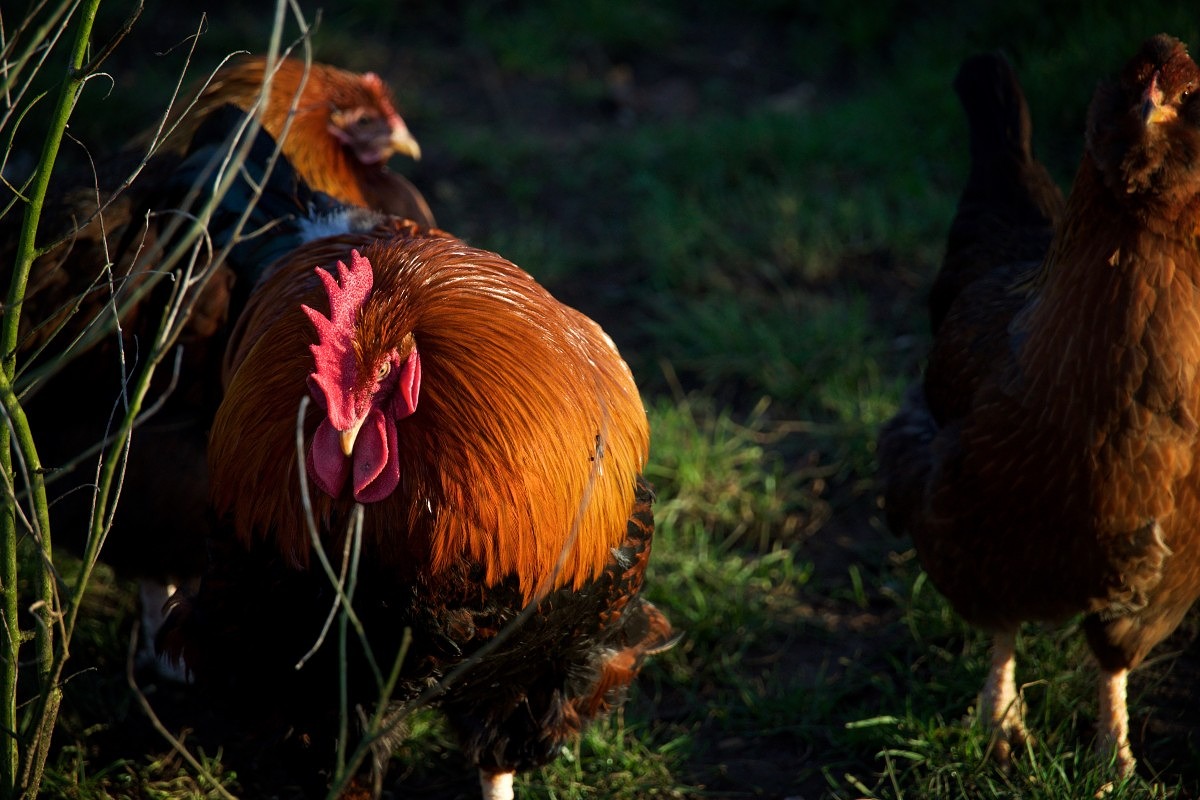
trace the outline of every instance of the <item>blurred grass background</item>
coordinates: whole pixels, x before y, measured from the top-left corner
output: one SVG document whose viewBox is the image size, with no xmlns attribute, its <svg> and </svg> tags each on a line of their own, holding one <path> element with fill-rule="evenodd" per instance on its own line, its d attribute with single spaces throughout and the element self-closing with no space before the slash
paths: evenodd
<svg viewBox="0 0 1200 800">
<path fill-rule="evenodd" d="M 966 2 L 947 9 L 905 0 L 704 2 L 700 0 L 470 0 L 394 2 L 348 0 L 322 10 L 313 40 L 317 59 L 383 76 L 425 155 L 420 164 L 395 163 L 425 192 L 442 227 L 520 263 L 556 294 L 602 322 L 634 369 L 651 415 L 659 532 L 647 591 L 688 638 L 649 665 L 626 711 L 596 728 L 554 765 L 519 780 L 518 796 L 529 798 L 1073 798 L 1090 796 L 1104 783 L 1105 767 L 1091 753 L 1095 674 L 1077 629 L 1032 630 L 1022 639 L 1019 668 L 1038 742 L 1006 775 L 985 762 L 988 739 L 966 718 L 987 663 L 986 640 L 957 620 L 921 574 L 908 544 L 882 528 L 872 483 L 874 434 L 919 370 L 928 342 L 923 304 L 966 171 L 965 123 L 949 85 L 960 60 L 977 51 L 1003 48 L 1024 82 L 1034 119 L 1036 150 L 1065 187 L 1079 158 L 1084 113 L 1096 81 L 1123 63 L 1144 37 L 1164 30 L 1198 46 L 1200 11 L 1172 2 Z M 135 607 L 129 587 L 111 577 L 96 587 L 89 629 L 79 644 L 46 796 L 183 798 L 208 796 L 143 721 L 124 684 L 125 643 Z M 230 50 L 264 50 L 269 22 L 253 4 L 218 1 L 206 6 L 154 3 L 79 102 L 63 164 L 113 150 L 162 110 L 185 59 L 188 37 L 203 29 L 191 73 L 197 76 Z M 1192 619 L 1133 680 L 1131 702 L 1140 776 L 1108 797 L 1200 797 L 1200 710 L 1193 692 L 1200 665 Z M 420 717 L 388 781 L 395 797 L 475 797 L 477 788 L 433 714 Z M 187 701 L 167 686 L 151 696 L 171 725 L 185 724 Z M 254 776 L 230 772 L 211 743 L 200 743 L 215 771 L 253 797 Z M 96 39 L 103 42 L 129 14 L 131 3 L 103 4 Z M 36 154 L 34 143 L 18 137 L 13 166 Z"/>
</svg>

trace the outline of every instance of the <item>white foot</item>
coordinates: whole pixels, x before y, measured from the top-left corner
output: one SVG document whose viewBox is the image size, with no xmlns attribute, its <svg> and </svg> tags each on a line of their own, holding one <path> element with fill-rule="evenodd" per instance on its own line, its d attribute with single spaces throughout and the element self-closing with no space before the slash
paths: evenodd
<svg viewBox="0 0 1200 800">
<path fill-rule="evenodd" d="M 992 663 L 978 703 L 978 712 L 988 730 L 996 734 L 995 755 L 998 763 L 1005 768 L 1009 766 L 1013 749 L 1023 747 L 1031 739 L 1024 725 L 1024 704 L 1017 692 L 1015 681 L 1015 630 L 995 634 L 993 638 Z"/>
<path fill-rule="evenodd" d="M 514 772 L 491 772 L 480 769 L 480 779 L 483 800 L 513 800 L 514 796 L 513 784 Z"/>
<path fill-rule="evenodd" d="M 1113 672 L 1101 672 L 1099 687 L 1099 708 L 1097 748 L 1101 758 L 1107 759 L 1114 755 L 1119 777 L 1126 777 L 1133 773 L 1136 763 L 1129 742 L 1129 720 L 1126 699 L 1128 670 L 1123 669 Z"/>
</svg>

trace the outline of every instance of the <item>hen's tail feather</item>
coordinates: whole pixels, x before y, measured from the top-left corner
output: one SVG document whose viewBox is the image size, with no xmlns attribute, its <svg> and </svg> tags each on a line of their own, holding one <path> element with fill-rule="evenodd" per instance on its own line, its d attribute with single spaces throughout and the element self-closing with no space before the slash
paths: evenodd
<svg viewBox="0 0 1200 800">
<path fill-rule="evenodd" d="M 976 55 L 963 62 L 953 84 L 967 118 L 971 162 L 970 173 L 949 232 L 944 262 L 930 292 L 929 306 L 932 331 L 936 333 L 960 290 L 998 266 L 1020 261 L 1039 261 L 1045 255 L 1066 204 L 1060 189 L 1033 153 L 1031 116 L 1021 86 L 1011 65 L 1000 52 Z"/>
<path fill-rule="evenodd" d="M 885 424 L 879 435 L 877 452 L 885 513 L 889 528 L 898 535 L 911 535 L 913 527 L 924 515 L 924 507 L 933 466 L 933 443 L 938 431 L 938 427 L 928 407 L 922 386 L 918 383 L 908 390 L 899 412 Z"/>
</svg>

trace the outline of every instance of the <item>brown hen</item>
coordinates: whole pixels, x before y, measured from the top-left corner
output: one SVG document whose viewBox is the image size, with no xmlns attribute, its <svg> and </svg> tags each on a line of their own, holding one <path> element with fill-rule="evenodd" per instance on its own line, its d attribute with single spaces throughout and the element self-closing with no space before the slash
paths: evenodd
<svg viewBox="0 0 1200 800">
<path fill-rule="evenodd" d="M 937 332 L 925 380 L 881 433 L 880 451 L 889 520 L 895 529 L 911 534 L 928 577 L 967 621 L 994 633 L 994 658 L 981 703 L 981 714 L 1001 735 L 1001 757 L 1026 735 L 1013 675 L 1015 633 L 1023 620 L 1059 620 L 1084 612 L 1087 637 L 1101 669 L 1099 747 L 1126 775 L 1134 770 L 1125 693 L 1127 674 L 1175 627 L 1200 592 L 1200 466 L 1196 463 L 1200 356 L 1200 95 L 1200 72 L 1180 42 L 1162 34 L 1147 41 L 1116 78 L 1099 86 L 1089 110 L 1085 151 L 1050 250 L 1038 269 L 999 264 L 959 293 Z"/>
<path fill-rule="evenodd" d="M 277 62 L 261 120 L 264 128 L 282 145 L 282 150 L 299 176 L 311 187 L 348 204 L 372 208 L 428 226 L 435 224 L 433 215 L 423 195 L 406 178 L 386 167 L 394 153 L 420 159 L 420 147 L 397 112 L 389 87 L 373 72 L 358 74 L 320 63 L 305 64 L 301 59 L 285 58 Z M 169 149 L 185 150 L 194 130 L 212 111 L 231 103 L 246 111 L 258 102 L 266 77 L 266 58 L 248 55 L 228 62 L 198 94 L 195 108 L 167 144 Z"/>
</svg>

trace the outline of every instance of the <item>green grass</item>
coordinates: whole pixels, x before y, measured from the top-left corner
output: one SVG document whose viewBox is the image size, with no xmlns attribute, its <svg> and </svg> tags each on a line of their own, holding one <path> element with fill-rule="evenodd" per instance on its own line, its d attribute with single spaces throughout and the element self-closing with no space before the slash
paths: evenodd
<svg viewBox="0 0 1200 800">
<path fill-rule="evenodd" d="M 654 435 L 648 475 L 656 487 L 658 528 L 646 591 L 686 636 L 677 647 L 649 662 L 625 711 L 596 726 L 553 764 L 517 780 L 521 798 L 1019 798 L 1065 800 L 1092 796 L 1111 772 L 1094 754 L 1095 672 L 1077 626 L 1024 629 L 1017 666 L 1037 742 L 1005 773 L 987 760 L 990 740 L 970 715 L 988 663 L 987 639 L 960 621 L 921 574 L 909 543 L 884 531 L 873 490 L 875 432 L 896 408 L 928 345 L 923 303 L 966 170 L 964 127 L 950 84 L 959 59 L 983 49 L 1005 48 L 1023 78 L 1034 115 L 1037 150 L 1065 185 L 1079 157 L 1084 109 L 1097 79 L 1120 64 L 1145 35 L 1166 29 L 1200 47 L 1196 11 L 1168 3 L 975 3 L 935 14 L 905 0 L 833 3 L 756 0 L 740 4 L 470 0 L 461 4 L 356 2 L 325 14 L 316 41 L 318 57 L 358 69 L 376 69 L 397 88 L 403 114 L 422 142 L 426 160 L 402 167 L 426 193 L 444 227 L 512 259 L 607 327 L 644 389 Z M 135 609 L 130 587 L 108 574 L 96 586 L 47 782 L 47 796 L 191 798 L 210 794 L 141 719 L 124 683 L 125 642 Z M 1146 728 L 1140 776 L 1108 797 L 1197 797 L 1200 787 L 1195 700 L 1179 694 L 1194 618 L 1131 683 L 1133 722 Z M 115 55 L 112 87 L 89 86 L 71 132 L 98 153 L 158 107 L 181 42 L 197 20 L 157 10 Z M 418 713 L 391 769 L 400 796 L 474 796 L 475 784 L 436 712 Z M 211 12 L 202 60 L 232 48 L 263 49 L 258 21 L 231 5 Z M 610 86 L 615 68 L 627 68 L 645 104 L 618 114 Z M 688 85 L 692 102 L 678 107 L 654 100 L 673 79 Z M 210 747 L 205 764 L 235 791 L 241 784 Z M 109 3 L 102 21 L 112 27 L 124 12 Z"/>
</svg>

